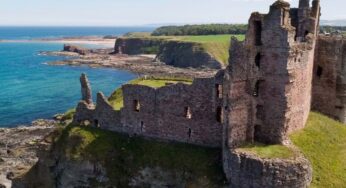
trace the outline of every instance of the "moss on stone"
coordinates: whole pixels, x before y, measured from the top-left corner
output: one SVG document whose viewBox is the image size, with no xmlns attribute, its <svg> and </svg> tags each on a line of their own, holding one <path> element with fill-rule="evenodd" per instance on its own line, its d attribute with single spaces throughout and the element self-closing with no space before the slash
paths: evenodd
<svg viewBox="0 0 346 188">
<path fill-rule="evenodd" d="M 131 81 L 127 84 L 134 84 L 143 85 L 155 88 L 163 87 L 164 86 L 168 83 L 170 83 L 174 84 L 179 82 L 187 84 L 191 84 L 192 82 L 192 80 L 191 79 L 179 78 L 175 78 L 155 77 L 151 77 L 149 78 L 139 78 Z M 108 100 L 115 110 L 120 110 L 123 106 L 123 95 L 122 90 L 123 89 L 119 88 L 112 93 Z"/>
<path fill-rule="evenodd" d="M 292 158 L 296 156 L 294 151 L 291 149 L 285 146 L 281 145 L 268 145 L 257 143 L 253 143 L 255 144 L 246 144 L 237 149 L 238 150 L 242 152 L 251 153 L 257 155 L 258 157 L 272 159 L 276 158 L 285 159 Z"/>
</svg>

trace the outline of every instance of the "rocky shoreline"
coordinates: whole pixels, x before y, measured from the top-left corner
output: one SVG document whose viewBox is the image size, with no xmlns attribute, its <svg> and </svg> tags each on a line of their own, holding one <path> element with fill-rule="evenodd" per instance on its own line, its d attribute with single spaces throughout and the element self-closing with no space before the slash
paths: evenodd
<svg viewBox="0 0 346 188">
<path fill-rule="evenodd" d="M 30 125 L 25 126 L 21 126 L 14 128 L 0 128 L 0 188 L 12 187 L 14 182 L 17 182 L 33 168 L 39 160 L 39 152 L 48 151 L 53 141 L 50 137 L 56 129 L 59 122 L 54 120 L 36 120 Z"/>
<path fill-rule="evenodd" d="M 112 68 L 116 69 L 129 71 L 137 74 L 154 76 L 194 78 L 199 77 L 211 77 L 216 74 L 217 70 L 213 69 L 179 68 L 167 65 L 163 63 L 155 61 L 155 55 L 134 55 L 114 54 L 110 54 L 108 49 L 100 49 L 84 55 L 75 52 L 61 51 L 45 52 L 41 52 L 40 55 L 57 56 L 62 56 L 73 57 L 73 58 L 61 61 L 51 62 L 46 63 L 52 65 L 58 65 L 81 66 L 88 66 L 94 68 Z"/>
</svg>

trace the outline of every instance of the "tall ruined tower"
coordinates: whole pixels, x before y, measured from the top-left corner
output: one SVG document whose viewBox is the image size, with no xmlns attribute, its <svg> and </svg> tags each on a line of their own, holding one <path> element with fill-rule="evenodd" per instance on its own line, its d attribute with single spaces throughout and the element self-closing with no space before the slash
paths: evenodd
<svg viewBox="0 0 346 188">
<path fill-rule="evenodd" d="M 253 13 L 250 18 L 249 23 L 249 28 L 244 42 L 240 42 L 232 38 L 232 46 L 230 50 L 231 57 L 225 74 L 224 91 L 225 124 L 224 125 L 224 148 L 234 148 L 245 142 L 258 142 L 272 144 L 280 144 L 285 143 L 288 134 L 293 131 L 304 127 L 310 110 L 312 73 L 314 57 L 314 52 L 318 30 L 320 11 L 319 0 L 314 0 L 311 8 L 308 0 L 300 0 L 299 8 L 290 8 L 290 4 L 282 0 L 278 0 L 271 6 L 268 14 Z"/>
<path fill-rule="evenodd" d="M 277 160 L 263 160 L 250 154 L 243 153 L 236 148 L 246 143 L 283 144 L 290 144 L 288 137 L 290 132 L 304 128 L 310 111 L 314 55 L 318 30 L 320 11 L 319 0 L 314 0 L 311 8 L 308 0 L 300 0 L 299 8 L 290 8 L 290 4 L 282 0 L 278 0 L 271 6 L 268 14 L 253 13 L 249 20 L 249 26 L 245 41 L 240 42 L 233 38 L 230 53 L 229 65 L 225 72 L 223 88 L 224 121 L 223 132 L 223 161 L 224 171 L 232 187 L 308 187 L 312 178 L 312 171 L 310 163 L 302 156 L 293 161 Z"/>
</svg>

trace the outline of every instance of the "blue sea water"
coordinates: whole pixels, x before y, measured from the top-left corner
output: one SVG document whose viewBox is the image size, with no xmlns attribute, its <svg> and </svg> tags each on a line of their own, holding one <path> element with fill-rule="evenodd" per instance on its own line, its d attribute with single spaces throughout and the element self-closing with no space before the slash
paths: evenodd
<svg viewBox="0 0 346 188">
<path fill-rule="evenodd" d="M 24 43 L 9 42 L 3 43 L 0 42 L 0 127 L 10 127 L 22 124 L 26 124 L 38 118 L 49 118 L 58 113 L 62 113 L 76 105 L 80 99 L 80 92 L 79 77 L 82 72 L 87 73 L 94 92 L 94 99 L 97 91 L 101 91 L 108 95 L 122 84 L 136 77 L 133 73 L 111 69 L 81 67 L 59 66 L 50 66 L 44 63 L 63 59 L 65 57 L 57 57 L 41 56 L 37 54 L 41 51 L 53 51 L 62 49 L 63 44 L 47 43 L 34 43 L 36 42 Z M 48 37 L 96 35 L 120 34 L 135 30 L 133 28 L 116 30 L 116 28 L 103 30 L 102 28 L 78 28 L 49 28 L 37 29 L 34 31 L 27 28 L 0 28 L 0 38 L 13 39 L 26 39 Z M 11 33 L 6 32 L 11 30 Z"/>
<path fill-rule="evenodd" d="M 23 40 L 28 39 L 47 38 L 68 37 L 91 36 L 121 35 L 130 32 L 148 32 L 153 31 L 154 27 L 0 27 L 0 40 L 3 39 L 9 40 L 7 39 Z"/>
</svg>

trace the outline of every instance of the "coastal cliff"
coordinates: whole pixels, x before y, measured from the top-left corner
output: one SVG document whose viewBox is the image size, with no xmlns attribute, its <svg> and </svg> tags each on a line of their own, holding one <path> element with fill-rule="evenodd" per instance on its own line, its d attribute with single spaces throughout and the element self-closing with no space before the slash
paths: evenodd
<svg viewBox="0 0 346 188">
<path fill-rule="evenodd" d="M 176 67 L 185 68 L 189 67 L 194 68 L 200 68 L 221 69 L 225 65 L 212 55 L 200 44 L 196 42 L 180 41 L 167 38 L 118 38 L 115 44 L 114 53 L 119 54 L 137 55 L 140 54 L 157 54 L 156 61 L 160 62 Z"/>
<path fill-rule="evenodd" d="M 20 177 L 12 179 L 12 187 L 26 187 L 45 188 L 54 187 L 59 188 L 82 187 L 226 187 L 225 180 L 222 170 L 221 163 L 221 150 L 198 147 L 184 144 L 168 143 L 153 141 L 137 137 L 131 137 L 124 135 L 89 127 L 83 127 L 70 125 L 63 129 L 57 130 L 58 134 L 53 137 L 55 141 L 46 152 L 37 152 L 38 158 L 36 163 L 30 167 L 28 172 L 21 174 Z M 11 186 L 8 184 L 3 184 L 6 188 Z"/>
<path fill-rule="evenodd" d="M 168 41 L 159 47 L 159 50 L 156 59 L 158 61 L 163 62 L 168 65 L 186 68 L 190 67 L 197 68 L 201 68 L 220 69 L 224 67 L 222 63 L 217 60 L 203 48 L 201 44 L 189 42 L 175 41 Z"/>
</svg>

